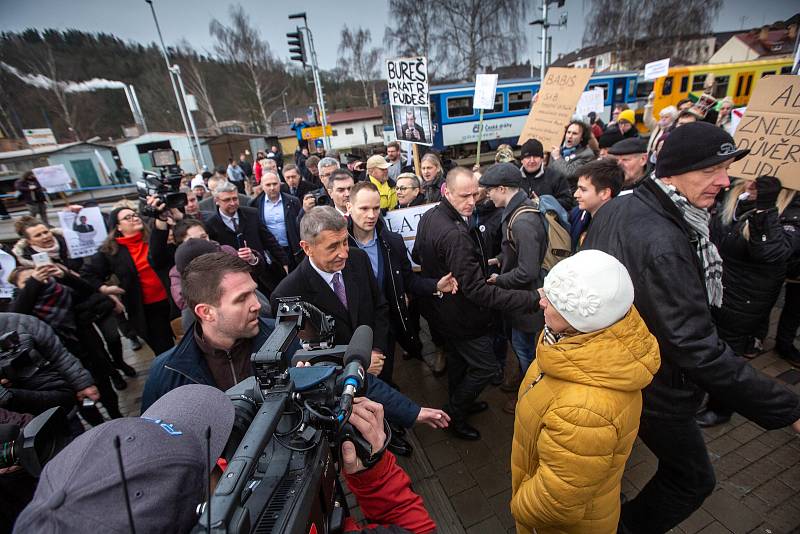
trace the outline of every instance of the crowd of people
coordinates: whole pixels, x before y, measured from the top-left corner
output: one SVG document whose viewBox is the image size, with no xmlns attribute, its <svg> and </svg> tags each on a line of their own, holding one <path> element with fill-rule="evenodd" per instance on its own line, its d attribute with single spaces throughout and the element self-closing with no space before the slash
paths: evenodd
<svg viewBox="0 0 800 534">
<path fill-rule="evenodd" d="M 71 259 L 63 237 L 37 205 L 35 177 L 21 184 L 32 212 L 14 222 L 20 239 L 11 250 L 18 264 L 9 279 L 18 289 L 1 314 L 2 331 L 16 331 L 30 354 L 26 369 L 0 381 L 0 405 L 7 420 L 60 405 L 70 412 L 73 434 L 94 425 L 45 468 L 40 485 L 20 472 L 0 473 L 3 494 L 15 487 L 16 505 L 2 512 L 8 525 L 32 498 L 17 527 L 58 524 L 47 504 L 54 491 L 77 483 L 56 478 L 80 468 L 108 427 L 157 442 L 158 432 L 121 412 L 116 394 L 136 372 L 123 358 L 123 336 L 136 348 L 144 341 L 155 353 L 142 395 L 141 411 L 191 428 L 192 422 L 164 401 L 198 387 L 224 391 L 253 375 L 250 355 L 269 338 L 282 297 L 300 297 L 334 319 L 336 344 L 347 345 L 358 326 L 370 325 L 374 335 L 361 414 L 380 412 L 392 429 L 390 438 L 359 428 L 390 450 L 370 488 L 409 512 L 404 518 L 385 505 L 369 519 L 422 533 L 436 528 L 392 455 L 414 453 L 403 432 L 422 423 L 464 440 L 482 439 L 470 418 L 490 407 L 480 396 L 491 384 L 513 394 L 501 409 L 515 416 L 510 507 L 520 532 L 666 532 L 697 510 L 716 484 L 700 428 L 725 422 L 736 411 L 768 430 L 789 426 L 800 432 L 800 400 L 795 393 L 755 370 L 747 361 L 762 351 L 770 313 L 785 286 L 776 349 L 780 357 L 800 368 L 800 353 L 794 344 L 800 317 L 800 181 L 763 176 L 753 181 L 730 180 L 728 166 L 748 154 L 734 145 L 725 101 L 718 111 L 684 101 L 653 116 L 652 104 L 644 108 L 650 138 L 639 137 L 632 109 L 617 107 L 607 125 L 594 116 L 566 124 L 561 146 L 545 147 L 538 139 L 497 147 L 494 164 L 465 168 L 429 150 L 415 166 L 397 141 L 365 158 L 299 148 L 290 164 L 276 145 L 250 162 L 244 153 L 221 168 L 184 179 L 185 208 L 169 208 L 157 197 L 117 203 L 106 215 L 108 238 L 92 257 Z M 446 373 L 448 400 L 442 407 L 418 406 L 392 379 L 399 357 L 423 360 L 437 376 Z M 637 496 L 621 496 L 621 476 L 637 435 L 658 458 L 658 470 Z M 384 219 L 393 210 L 422 207 L 412 251 Z M 358 468 L 349 449 L 343 454 L 348 484 L 359 499 L 371 497 L 359 488 Z M 426 327 L 437 349 L 434 359 L 424 360 L 420 332 Z M 66 499 L 73 517 L 104 500 Z M 134 514 L 146 524 L 144 503 Z M 205 499 L 199 487 L 193 504 Z M 33 261 L 45 252 L 49 262 Z"/>
</svg>

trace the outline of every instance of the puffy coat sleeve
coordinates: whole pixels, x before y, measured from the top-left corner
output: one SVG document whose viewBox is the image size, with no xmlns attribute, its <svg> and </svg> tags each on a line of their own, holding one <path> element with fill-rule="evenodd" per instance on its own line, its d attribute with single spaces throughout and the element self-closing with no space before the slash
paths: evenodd
<svg viewBox="0 0 800 534">
<path fill-rule="evenodd" d="M 792 245 L 791 236 L 784 229 L 780 221 L 777 209 L 771 209 L 754 213 L 747 219 L 750 227 L 748 245 L 748 249 L 752 258 L 757 262 L 771 264 L 780 264 L 788 261 L 792 253 Z"/>
<path fill-rule="evenodd" d="M 536 472 L 527 474 L 511 501 L 511 510 L 516 521 L 532 529 L 559 525 L 563 526 L 576 523 L 585 516 L 585 509 L 601 484 L 606 481 L 612 466 L 614 453 L 618 440 L 618 432 L 612 422 L 585 408 L 566 406 L 556 408 L 547 413 L 542 420 L 543 427 L 536 444 L 539 455 L 539 464 Z"/>
<path fill-rule="evenodd" d="M 507 289 L 531 287 L 540 277 L 542 259 L 544 258 L 546 250 L 546 235 L 538 214 L 528 213 L 519 217 L 511 227 L 512 237 L 517 250 L 517 266 L 513 269 L 498 276 L 495 282 L 498 287 Z"/>
</svg>

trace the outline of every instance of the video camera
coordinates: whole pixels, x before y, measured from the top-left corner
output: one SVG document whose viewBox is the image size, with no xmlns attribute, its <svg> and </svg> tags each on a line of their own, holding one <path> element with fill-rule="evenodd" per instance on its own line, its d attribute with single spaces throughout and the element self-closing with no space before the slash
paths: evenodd
<svg viewBox="0 0 800 534">
<path fill-rule="evenodd" d="M 181 180 L 181 170 L 177 162 L 177 152 L 171 149 L 159 149 L 148 152 L 151 161 L 151 165 L 159 170 L 159 172 L 143 171 L 142 179 L 136 182 L 138 196 L 140 200 L 140 214 L 155 218 L 159 215 L 159 211 L 148 205 L 146 200 L 150 196 L 156 196 L 164 205 L 166 209 L 186 207 L 187 199 L 186 194 L 179 192 Z"/>
<path fill-rule="evenodd" d="M 0 336 L 0 379 L 7 379 L 13 383 L 13 382 L 29 378 L 34 375 L 39 368 L 40 361 L 35 361 L 28 349 L 22 346 L 17 331 L 10 331 Z"/>
<path fill-rule="evenodd" d="M 365 388 L 372 347 L 372 329 L 362 325 L 354 333 L 348 345 L 333 345 L 334 321 L 317 308 L 295 297 L 278 299 L 275 329 L 268 339 L 251 357 L 255 375 L 226 391 L 236 409 L 234 428 L 223 456 L 229 461 L 209 503 L 203 505 L 201 517 L 193 532 L 235 533 L 272 532 L 305 534 L 309 532 L 341 533 L 348 511 L 342 488 L 337 478 L 339 452 L 342 441 L 352 441 L 362 462 L 368 467 L 380 460 L 386 446 L 377 451 L 348 422 L 352 410 L 353 398 Z M 303 346 L 292 357 L 292 368 L 287 363 L 288 353 L 297 346 L 297 336 Z M 309 362 L 311 367 L 294 367 L 298 362 Z M 391 435 L 388 424 L 384 423 L 388 443 Z"/>
<path fill-rule="evenodd" d="M 0 425 L 0 469 L 16 466 L 21 466 L 32 476 L 39 477 L 45 464 L 63 449 L 71 439 L 66 415 L 62 407 L 58 406 L 49 409 L 34 418 L 20 430 L 18 426 L 9 424 Z"/>
</svg>

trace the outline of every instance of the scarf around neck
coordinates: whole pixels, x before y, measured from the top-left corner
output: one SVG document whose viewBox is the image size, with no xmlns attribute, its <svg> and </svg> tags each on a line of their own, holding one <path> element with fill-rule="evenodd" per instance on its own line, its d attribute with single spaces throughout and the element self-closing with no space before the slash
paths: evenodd
<svg viewBox="0 0 800 534">
<path fill-rule="evenodd" d="M 52 247 L 47 248 L 43 247 L 39 247 L 32 244 L 30 245 L 31 249 L 38 253 L 46 252 L 51 258 L 56 259 L 60 259 L 60 245 L 58 239 L 54 239 L 55 243 Z"/>
<path fill-rule="evenodd" d="M 685 197 L 678 192 L 674 186 L 666 184 L 660 178 L 654 178 L 654 181 L 676 206 L 681 213 L 684 220 L 688 225 L 692 236 L 697 239 L 696 253 L 701 263 L 703 270 L 708 302 L 712 306 L 721 307 L 723 299 L 722 270 L 722 260 L 715 245 L 709 239 L 709 227 L 710 215 L 707 210 L 693 206 Z"/>
</svg>

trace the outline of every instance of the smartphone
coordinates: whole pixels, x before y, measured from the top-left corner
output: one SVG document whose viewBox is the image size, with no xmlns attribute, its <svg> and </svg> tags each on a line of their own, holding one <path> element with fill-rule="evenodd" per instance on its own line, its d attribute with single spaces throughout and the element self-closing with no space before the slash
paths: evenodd
<svg viewBox="0 0 800 534">
<path fill-rule="evenodd" d="M 52 264 L 52 260 L 47 252 L 39 252 L 41 253 L 36 253 L 31 256 L 33 263 L 35 267 L 40 267 L 40 266 Z"/>
<path fill-rule="evenodd" d="M 88 397 L 83 399 L 82 404 L 83 407 L 91 407 L 95 406 L 95 402 L 89 398 Z"/>
</svg>

